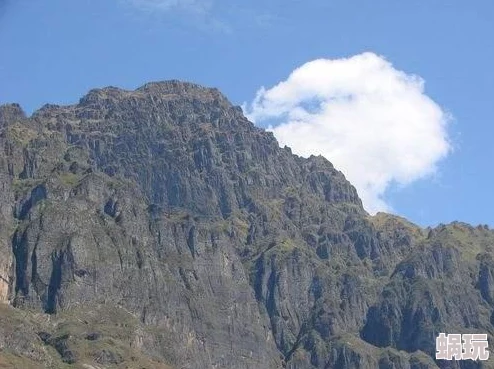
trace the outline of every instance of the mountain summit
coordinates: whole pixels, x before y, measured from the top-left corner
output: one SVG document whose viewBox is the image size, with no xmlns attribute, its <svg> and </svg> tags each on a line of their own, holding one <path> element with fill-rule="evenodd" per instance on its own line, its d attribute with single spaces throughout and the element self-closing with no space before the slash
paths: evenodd
<svg viewBox="0 0 494 369">
<path fill-rule="evenodd" d="M 46 105 L 27 118 L 18 104 L 0 106 L 0 310 L 0 367 L 14 368 L 122 368 L 343 369 L 493 368 L 492 362 L 435 362 L 435 337 L 441 333 L 494 333 L 494 233 L 485 226 L 474 227 L 458 222 L 425 230 L 402 218 L 382 213 L 372 217 L 365 211 L 354 187 L 323 157 L 300 158 L 287 147 L 281 149 L 273 135 L 251 124 L 218 90 L 180 81 L 151 82 L 133 91 L 110 87 L 92 90 L 76 104 L 67 106 Z"/>
</svg>

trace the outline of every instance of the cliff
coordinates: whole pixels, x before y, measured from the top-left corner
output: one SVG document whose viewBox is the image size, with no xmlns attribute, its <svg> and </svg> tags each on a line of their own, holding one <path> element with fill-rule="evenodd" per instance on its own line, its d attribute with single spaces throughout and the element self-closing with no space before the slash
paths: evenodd
<svg viewBox="0 0 494 369">
<path fill-rule="evenodd" d="M 178 81 L 150 83 L 132 92 L 112 87 L 92 90 L 76 104 L 68 106 L 46 105 L 27 118 L 18 104 L 0 106 L 0 298 L 3 302 L 0 324 L 0 366 L 8 368 L 153 368 L 311 369 L 390 368 L 494 368 L 492 362 L 434 362 L 435 338 L 438 333 L 494 333 L 494 232 L 484 226 L 473 227 L 459 222 L 424 230 L 402 218 L 382 213 L 372 217 L 366 213 L 354 187 L 323 157 L 302 158 L 279 146 L 272 134 L 254 126 L 218 90 Z"/>
</svg>

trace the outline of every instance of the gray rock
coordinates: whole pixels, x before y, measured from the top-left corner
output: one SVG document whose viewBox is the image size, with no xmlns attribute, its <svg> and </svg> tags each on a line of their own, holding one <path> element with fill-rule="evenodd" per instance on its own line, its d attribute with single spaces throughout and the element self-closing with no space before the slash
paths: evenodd
<svg viewBox="0 0 494 369">
<path fill-rule="evenodd" d="M 294 369 L 333 368 L 445 368 L 444 363 L 434 363 L 434 336 L 439 332 L 483 332 L 493 336 L 492 248 L 494 233 L 485 227 L 474 228 L 457 222 L 427 232 L 399 217 L 383 214 L 370 217 L 365 211 L 354 187 L 325 158 L 312 156 L 306 159 L 293 155 L 289 148 L 280 148 L 272 134 L 256 127 L 217 90 L 178 81 L 150 83 L 132 92 L 112 87 L 92 90 L 73 106 L 46 105 L 27 119 L 17 104 L 0 107 L 0 268 L 0 294 L 2 301 L 15 307 L 9 314 L 29 314 L 25 338 L 3 344 L 22 358 L 37 360 L 47 367 L 61 360 L 91 367 L 122 364 L 145 367 L 266 369 L 285 367 Z M 7 320 L 0 334 L 5 343 L 11 336 Z M 56 348 L 59 358 L 43 351 L 43 344 Z M 25 340 L 35 336 L 35 349 Z"/>
</svg>

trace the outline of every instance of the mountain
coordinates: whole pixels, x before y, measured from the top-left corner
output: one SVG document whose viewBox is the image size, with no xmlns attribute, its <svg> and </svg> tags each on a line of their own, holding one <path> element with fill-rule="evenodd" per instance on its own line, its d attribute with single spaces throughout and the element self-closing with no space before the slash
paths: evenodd
<svg viewBox="0 0 494 369">
<path fill-rule="evenodd" d="M 17 103 L 0 106 L 0 368 L 126 368 L 199 369 L 220 368 L 243 369 L 363 369 L 494 368 L 493 362 L 435 361 L 435 337 L 440 333 L 488 333 L 492 348 L 494 331 L 494 232 L 486 226 L 474 227 L 460 222 L 423 229 L 400 217 L 382 213 L 371 217 L 364 209 L 355 189 L 324 157 L 296 157 L 288 147 L 280 148 L 273 134 L 256 127 L 217 90 L 179 81 L 149 83 L 131 92 L 113 87 L 92 90 L 76 104 L 67 106 L 45 105 L 28 118 Z"/>
</svg>

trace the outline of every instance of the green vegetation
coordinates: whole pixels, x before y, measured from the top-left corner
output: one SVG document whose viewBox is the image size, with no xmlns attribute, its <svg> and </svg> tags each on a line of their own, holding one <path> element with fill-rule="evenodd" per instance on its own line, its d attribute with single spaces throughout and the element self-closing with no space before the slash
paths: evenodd
<svg viewBox="0 0 494 369">
<path fill-rule="evenodd" d="M 73 187 L 77 185 L 82 177 L 80 175 L 69 172 L 62 172 L 59 177 L 61 182 L 64 186 L 71 187 Z"/>
<path fill-rule="evenodd" d="M 27 194 L 30 191 L 35 187 L 40 184 L 44 183 L 45 179 L 30 179 L 32 178 L 25 179 L 15 178 L 12 183 L 12 187 L 16 196 Z"/>
<path fill-rule="evenodd" d="M 20 123 L 12 123 L 8 128 L 8 133 L 11 138 L 18 144 L 24 147 L 32 140 L 38 136 L 36 131 Z"/>
<path fill-rule="evenodd" d="M 439 226 L 435 233 L 434 240 L 437 240 L 444 247 L 450 247 L 458 250 L 461 254 L 462 259 L 470 262 L 474 262 L 479 254 L 483 252 L 492 252 L 492 247 L 494 247 L 494 232 L 483 228 L 481 229 L 477 229 L 464 223 L 454 222 L 447 225 Z"/>
<path fill-rule="evenodd" d="M 122 308 L 111 306 L 100 305 L 91 310 L 84 309 L 77 307 L 53 316 L 27 311 L 22 311 L 6 306 L 0 306 L 0 330 L 11 329 L 15 326 L 22 331 L 23 337 L 16 337 L 8 343 L 6 347 L 0 350 L 0 368 L 11 369 L 38 369 L 42 367 L 54 369 L 82 369 L 102 367 L 120 369 L 172 369 L 164 363 L 148 358 L 141 351 L 138 332 L 145 332 L 146 328 L 142 327 L 137 317 Z M 72 352 L 76 360 L 72 365 L 64 362 L 61 353 L 57 351 L 55 342 L 64 342 L 65 347 Z M 26 339 L 32 347 L 30 357 L 17 355 L 13 346 L 18 341 L 21 345 L 22 339 Z M 38 332 L 46 332 L 49 339 L 45 342 L 38 336 Z"/>
</svg>

